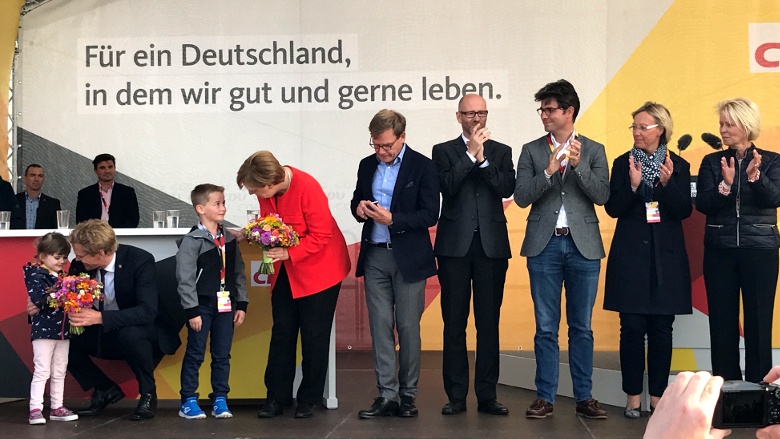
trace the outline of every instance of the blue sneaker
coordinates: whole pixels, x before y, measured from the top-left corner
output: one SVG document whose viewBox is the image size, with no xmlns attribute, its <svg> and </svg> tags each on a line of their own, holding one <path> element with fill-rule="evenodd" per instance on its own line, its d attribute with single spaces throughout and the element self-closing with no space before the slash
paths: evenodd
<svg viewBox="0 0 780 439">
<path fill-rule="evenodd" d="M 232 412 L 228 408 L 225 397 L 217 397 L 214 401 L 212 409 L 211 415 L 219 419 L 232 418 L 233 416 Z"/>
<path fill-rule="evenodd" d="M 197 401 L 197 397 L 190 397 L 180 406 L 179 416 L 186 419 L 206 419 L 206 414 L 199 406 Z"/>
</svg>

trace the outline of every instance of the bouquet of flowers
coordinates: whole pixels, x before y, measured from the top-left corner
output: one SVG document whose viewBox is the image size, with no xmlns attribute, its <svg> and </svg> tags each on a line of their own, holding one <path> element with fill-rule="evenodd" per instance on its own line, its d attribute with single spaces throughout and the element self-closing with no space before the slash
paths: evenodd
<svg viewBox="0 0 780 439">
<path fill-rule="evenodd" d="M 250 244 L 254 244 L 260 246 L 263 250 L 263 260 L 257 273 L 264 274 L 274 274 L 274 269 L 271 258 L 266 255 L 266 251 L 272 248 L 279 247 L 292 247 L 299 244 L 299 236 L 292 228 L 284 223 L 278 214 L 273 213 L 259 218 L 244 227 L 244 233 Z"/>
<path fill-rule="evenodd" d="M 87 309 L 91 308 L 94 302 L 103 300 L 102 284 L 85 273 L 77 275 L 71 275 L 60 277 L 58 281 L 48 290 L 49 294 L 48 301 L 49 306 L 53 308 L 62 308 L 66 314 L 79 313 L 82 309 Z M 84 333 L 84 327 L 70 325 L 70 330 L 71 334 L 78 335 Z"/>
</svg>

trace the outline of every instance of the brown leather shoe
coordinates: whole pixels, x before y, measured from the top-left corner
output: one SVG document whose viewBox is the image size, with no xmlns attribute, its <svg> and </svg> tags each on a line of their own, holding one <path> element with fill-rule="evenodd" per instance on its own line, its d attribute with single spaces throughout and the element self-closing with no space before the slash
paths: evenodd
<svg viewBox="0 0 780 439">
<path fill-rule="evenodd" d="M 594 419 L 607 419 L 607 412 L 601 406 L 597 400 L 591 398 L 580 402 L 576 403 L 576 413 L 587 418 Z"/>
<path fill-rule="evenodd" d="M 526 417 L 534 419 L 542 419 L 553 415 L 553 404 L 549 403 L 543 399 L 537 398 L 532 403 L 526 411 Z"/>
</svg>

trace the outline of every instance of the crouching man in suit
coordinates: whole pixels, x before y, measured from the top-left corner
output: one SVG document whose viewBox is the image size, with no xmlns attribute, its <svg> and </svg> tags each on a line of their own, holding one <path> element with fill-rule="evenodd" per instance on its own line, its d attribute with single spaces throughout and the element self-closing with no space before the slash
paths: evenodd
<svg viewBox="0 0 780 439">
<path fill-rule="evenodd" d="M 93 361 L 91 357 L 126 361 L 138 381 L 140 398 L 131 420 L 153 419 L 157 403 L 154 369 L 165 354 L 173 354 L 179 345 L 178 331 L 171 327 L 154 323 L 158 312 L 158 295 L 155 272 L 155 262 L 152 255 L 146 251 L 132 246 L 118 244 L 114 231 L 105 221 L 92 219 L 78 224 L 71 232 L 70 238 L 75 258 L 70 267 L 69 274 L 87 273 L 103 282 L 105 300 L 98 304 L 98 309 L 87 309 L 70 316 L 71 325 L 85 327 L 84 333 L 71 339 L 68 370 L 84 390 L 94 389 L 90 406 L 76 412 L 81 416 L 97 416 L 108 405 L 119 401 L 125 397 L 120 387 L 107 376 Z"/>
</svg>

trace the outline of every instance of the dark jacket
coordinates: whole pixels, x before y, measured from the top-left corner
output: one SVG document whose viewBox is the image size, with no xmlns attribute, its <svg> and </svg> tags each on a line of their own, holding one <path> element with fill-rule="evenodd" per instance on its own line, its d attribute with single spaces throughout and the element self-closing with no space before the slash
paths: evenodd
<svg viewBox="0 0 780 439">
<path fill-rule="evenodd" d="M 704 242 L 705 248 L 752 248 L 777 249 L 780 245 L 780 239 L 777 228 L 777 209 L 780 205 L 780 157 L 777 153 L 756 148 L 752 143 L 741 163 L 736 161 L 736 150 L 731 148 L 710 154 L 703 158 L 698 176 L 697 186 L 696 209 L 706 215 Z M 723 157 L 735 159 L 735 178 L 728 196 L 721 195 L 718 189 L 719 184 L 723 179 L 721 171 L 721 161 Z M 746 170 L 753 156 L 754 148 L 762 156 L 759 179 L 752 183 L 748 183 Z"/>
<path fill-rule="evenodd" d="M 114 228 L 137 228 L 140 220 L 138 203 L 136 194 L 133 188 L 119 183 L 114 183 L 109 210 L 109 218 L 108 223 Z M 98 182 L 80 190 L 77 197 L 76 218 L 76 222 L 78 223 L 91 219 L 100 219 L 102 211 L 102 202 Z"/>
<path fill-rule="evenodd" d="M 36 229 L 57 229 L 57 211 L 62 209 L 61 208 L 60 200 L 50 197 L 45 194 L 41 193 L 36 215 L 36 219 L 34 227 Z M 26 228 L 26 202 L 25 191 L 15 194 L 21 210 L 23 228 Z"/>
<path fill-rule="evenodd" d="M 220 287 L 220 275 L 222 268 L 222 257 L 209 233 L 195 226 L 180 242 L 176 257 L 176 274 L 178 285 L 177 289 L 182 305 L 188 319 L 200 316 L 197 306 L 202 305 L 217 309 L 217 301 L 216 294 Z M 248 302 L 244 270 L 245 266 L 236 239 L 229 233 L 225 233 L 225 265 L 226 269 L 225 284 L 225 290 L 229 292 L 231 300 L 236 306 L 236 310 L 247 311 Z"/>
<path fill-rule="evenodd" d="M 0 211 L 11 211 L 10 226 L 11 229 L 25 229 L 25 224 L 23 220 L 21 208 L 14 194 L 14 190 L 10 183 L 0 178 Z"/>
<path fill-rule="evenodd" d="M 25 282 L 29 297 L 33 304 L 41 311 L 30 318 L 31 326 L 31 340 L 40 339 L 66 340 L 70 338 L 69 328 L 70 326 L 67 317 L 61 308 L 50 307 L 47 300 L 49 295 L 46 290 L 54 285 L 58 281 L 58 276 L 39 264 L 27 264 L 23 269 Z"/>
<path fill-rule="evenodd" d="M 436 274 L 436 266 L 428 228 L 436 224 L 439 208 L 439 186 L 435 166 L 431 160 L 406 145 L 389 209 L 393 216 L 393 225 L 389 227 L 393 256 L 405 281 L 414 282 L 426 279 Z M 364 222 L 362 231 L 361 244 L 356 270 L 356 277 L 363 276 L 366 250 L 374 224 L 372 219 L 365 220 L 356 214 L 356 208 L 361 200 L 374 200 L 372 187 L 373 177 L 377 169 L 378 161 L 375 154 L 361 160 L 358 170 L 356 187 L 351 202 L 351 212 L 357 221 Z"/>
<path fill-rule="evenodd" d="M 104 331 L 110 331 L 119 327 L 154 324 L 157 330 L 159 345 L 162 352 L 166 354 L 173 354 L 181 343 L 178 330 L 166 322 L 167 316 L 162 315 L 158 316 L 158 308 L 160 299 L 158 293 L 154 257 L 148 252 L 139 248 L 127 245 L 119 244 L 116 256 L 114 280 L 115 297 L 119 310 L 104 310 L 102 314 Z M 69 270 L 69 274 L 78 274 L 82 272 L 86 272 L 94 277 L 97 270 L 87 271 L 81 261 L 73 260 Z"/>
<path fill-rule="evenodd" d="M 652 200 L 659 202 L 660 223 L 647 223 L 645 201 L 640 195 L 644 189 L 640 187 L 635 194 L 631 189 L 629 173 L 629 152 L 614 160 L 610 182 L 610 196 L 605 206 L 606 212 L 618 221 L 607 260 L 605 286 L 604 309 L 620 312 L 642 314 L 690 314 L 692 309 L 690 269 L 681 221 L 690 216 L 692 209 L 690 193 L 690 167 L 687 161 L 671 151 L 670 155 L 674 168 L 673 174 L 665 187 L 659 183 L 652 188 Z M 640 186 L 647 185 L 643 180 Z"/>
<path fill-rule="evenodd" d="M 511 252 L 504 209 L 503 199 L 511 197 L 515 188 L 515 175 L 511 148 L 504 144 L 491 140 L 484 142 L 484 155 L 489 164 L 483 168 L 476 166 L 466 154 L 467 148 L 461 135 L 457 139 L 435 145 L 432 151 L 432 158 L 437 168 L 442 196 L 442 206 L 434 248 L 435 256 L 462 257 L 468 252 L 474 236 L 474 229 L 479 229 L 484 252 L 490 258 L 511 258 Z"/>
</svg>

